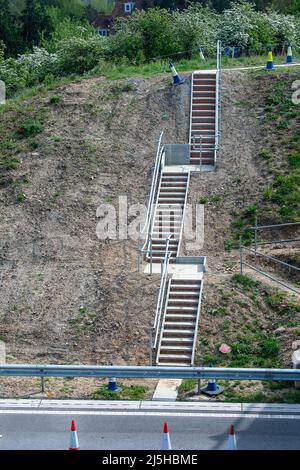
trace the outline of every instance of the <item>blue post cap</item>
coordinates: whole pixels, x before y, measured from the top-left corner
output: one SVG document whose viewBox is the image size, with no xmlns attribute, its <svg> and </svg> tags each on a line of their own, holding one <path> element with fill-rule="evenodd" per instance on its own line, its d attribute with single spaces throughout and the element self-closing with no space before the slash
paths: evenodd
<svg viewBox="0 0 300 470">
<path fill-rule="evenodd" d="M 268 46 L 268 51 L 272 51 L 272 47 L 270 46 Z"/>
</svg>

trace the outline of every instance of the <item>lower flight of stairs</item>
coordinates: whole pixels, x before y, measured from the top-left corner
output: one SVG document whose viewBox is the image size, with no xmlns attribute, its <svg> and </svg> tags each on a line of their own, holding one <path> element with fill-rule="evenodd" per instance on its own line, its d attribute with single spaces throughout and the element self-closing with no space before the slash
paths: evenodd
<svg viewBox="0 0 300 470">
<path fill-rule="evenodd" d="M 197 320 L 199 317 L 201 303 L 202 289 L 202 279 L 175 279 L 171 278 L 169 282 L 166 304 L 161 332 L 161 337 L 157 353 L 157 365 L 166 366 L 192 366 L 192 353 L 197 334 Z"/>
</svg>

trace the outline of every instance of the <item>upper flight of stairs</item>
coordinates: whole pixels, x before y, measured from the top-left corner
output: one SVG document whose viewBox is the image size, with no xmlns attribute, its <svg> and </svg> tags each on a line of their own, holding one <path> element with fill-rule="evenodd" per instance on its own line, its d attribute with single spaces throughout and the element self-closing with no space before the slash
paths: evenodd
<svg viewBox="0 0 300 470">
<path fill-rule="evenodd" d="M 168 366 L 191 366 L 193 359 L 192 355 L 194 342 L 196 341 L 197 333 L 197 319 L 199 319 L 202 291 L 202 279 L 177 279 L 171 278 L 169 282 L 165 312 L 162 325 L 161 338 L 157 354 L 157 365 Z"/>
<path fill-rule="evenodd" d="M 158 263 L 164 259 L 166 250 L 166 240 L 170 235 L 169 250 L 171 253 L 170 263 L 175 263 L 178 251 L 181 228 L 183 221 L 183 215 L 189 181 L 189 177 L 188 173 L 179 173 L 163 172 L 161 176 L 154 215 L 151 231 L 152 249 L 155 253 L 152 254 L 152 262 Z M 148 253 L 147 260 L 150 261 L 150 256 Z"/>
<path fill-rule="evenodd" d="M 217 72 L 194 72 L 192 79 L 191 117 L 190 130 L 190 144 L 193 144 L 193 139 L 196 139 L 195 142 L 198 148 L 201 141 L 196 137 L 202 135 L 202 165 L 214 166 L 215 162 L 215 152 L 213 148 L 216 146 L 216 137 L 214 137 L 216 133 L 216 110 L 217 78 Z M 191 148 L 190 161 L 190 165 L 200 165 L 200 157 L 199 150 Z"/>
</svg>

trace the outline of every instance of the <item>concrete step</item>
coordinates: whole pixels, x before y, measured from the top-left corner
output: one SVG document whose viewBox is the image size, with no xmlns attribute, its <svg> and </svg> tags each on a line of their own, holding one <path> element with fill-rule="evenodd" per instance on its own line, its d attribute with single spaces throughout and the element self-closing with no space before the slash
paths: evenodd
<svg viewBox="0 0 300 470">
<path fill-rule="evenodd" d="M 163 332 L 163 340 L 164 340 L 169 337 L 170 338 L 180 338 L 178 337 L 190 338 L 188 337 L 194 338 L 195 329 L 195 325 L 193 325 L 192 328 L 188 329 L 165 329 Z"/>
<path fill-rule="evenodd" d="M 163 362 L 165 361 L 159 362 L 158 360 L 157 365 L 166 366 L 170 366 L 187 367 L 191 366 L 191 361 L 187 362 L 186 361 L 181 363 L 177 362 L 176 363 L 168 362 Z"/>
<path fill-rule="evenodd" d="M 171 284 L 172 286 L 179 285 L 193 285 L 201 283 L 202 282 L 198 279 L 184 279 L 178 278 L 180 279 L 172 278 Z"/>
<path fill-rule="evenodd" d="M 176 323 L 180 320 L 188 321 L 192 322 L 196 322 L 197 315 L 196 313 L 194 314 L 167 314 L 165 318 L 165 319 L 168 323 L 172 323 L 172 322 Z"/>
<path fill-rule="evenodd" d="M 186 177 L 186 178 L 188 177 L 188 173 L 184 172 L 166 172 L 162 174 L 163 177 L 167 176 L 168 177 Z"/>
<path fill-rule="evenodd" d="M 172 352 L 179 351 L 185 353 L 185 352 L 187 353 L 192 351 L 192 345 L 188 346 L 161 346 L 161 351 L 164 353 L 168 353 L 172 354 Z"/>
<path fill-rule="evenodd" d="M 192 347 L 193 343 L 193 339 L 189 337 L 185 338 L 179 337 L 166 337 L 168 338 L 163 338 L 161 343 L 163 347 L 176 347 L 177 345 L 181 347 Z"/>
<path fill-rule="evenodd" d="M 190 321 L 166 322 L 165 320 L 164 327 L 164 332 L 165 332 L 171 329 L 171 330 L 176 331 L 177 329 L 181 331 L 188 330 L 194 330 L 195 324 L 195 322 L 194 321 Z"/>
<path fill-rule="evenodd" d="M 160 362 L 169 361 L 182 361 L 180 360 L 188 361 L 191 357 L 191 352 L 189 355 L 183 352 L 179 354 L 160 354 L 159 356 L 159 360 Z"/>
<path fill-rule="evenodd" d="M 194 291 L 190 290 L 191 291 L 171 291 L 170 289 L 169 299 L 188 299 L 193 298 L 191 299 L 199 300 L 199 289 L 198 291 Z"/>
<path fill-rule="evenodd" d="M 191 294 L 195 295 L 199 294 L 200 289 L 201 287 L 201 283 L 197 284 L 183 285 L 177 284 L 179 285 L 174 285 L 171 283 L 170 289 L 170 293 L 175 294 Z"/>
</svg>

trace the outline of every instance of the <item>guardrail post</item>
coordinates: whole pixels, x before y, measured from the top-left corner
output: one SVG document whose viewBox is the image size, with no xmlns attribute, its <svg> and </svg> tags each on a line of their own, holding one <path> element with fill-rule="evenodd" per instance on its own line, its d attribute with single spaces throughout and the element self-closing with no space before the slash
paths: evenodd
<svg viewBox="0 0 300 470">
<path fill-rule="evenodd" d="M 43 377 L 41 377 L 41 393 L 45 393 L 45 378 Z"/>
<path fill-rule="evenodd" d="M 240 274 L 244 275 L 243 274 L 243 252 L 242 237 L 240 237 L 239 242 L 240 259 Z"/>
<path fill-rule="evenodd" d="M 152 251 L 152 238 L 150 234 L 150 273 L 152 276 L 152 270 L 153 272 L 152 267 L 153 256 Z"/>
<path fill-rule="evenodd" d="M 150 366 L 153 366 L 153 329 L 151 326 L 150 331 Z"/>
<path fill-rule="evenodd" d="M 256 216 L 255 221 L 255 230 L 254 228 L 255 232 L 254 237 L 255 255 L 255 266 L 257 266 L 257 238 L 258 224 L 258 220 Z"/>
</svg>

